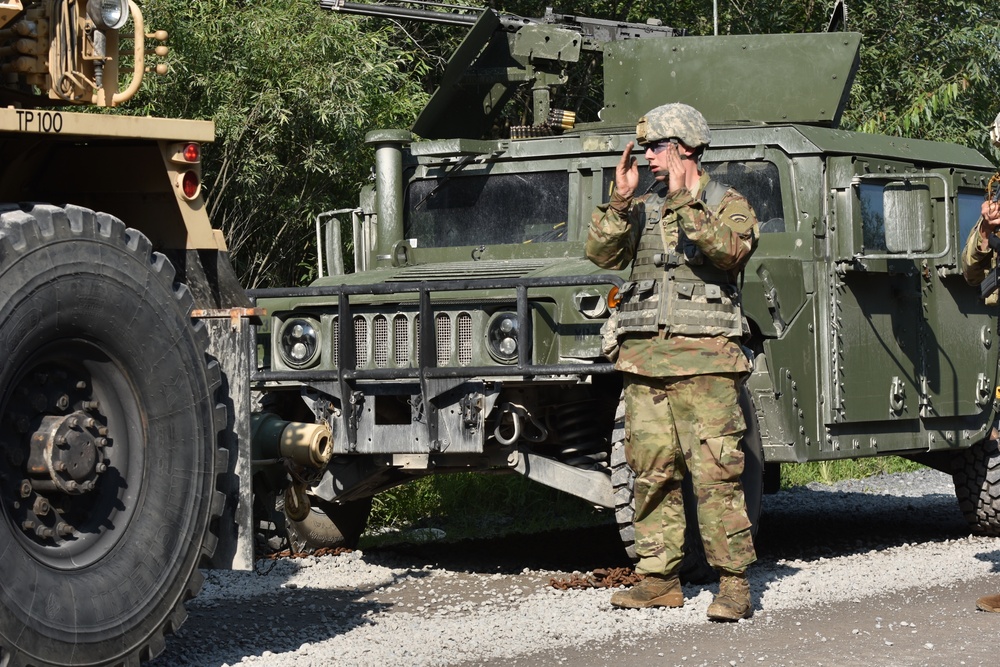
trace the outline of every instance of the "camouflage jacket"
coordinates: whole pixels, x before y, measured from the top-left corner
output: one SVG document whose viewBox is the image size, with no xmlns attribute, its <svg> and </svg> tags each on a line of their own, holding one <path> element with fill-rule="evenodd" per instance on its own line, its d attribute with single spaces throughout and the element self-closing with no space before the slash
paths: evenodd
<svg viewBox="0 0 1000 667">
<path fill-rule="evenodd" d="M 984 220 L 981 219 L 974 225 L 966 241 L 961 260 L 963 275 L 968 284 L 976 286 L 983 282 L 986 276 L 996 265 L 995 256 L 991 249 L 981 250 L 980 245 L 980 226 Z M 987 304 L 996 304 L 998 300 L 998 292 L 995 292 L 985 300 Z"/>
<path fill-rule="evenodd" d="M 700 197 L 711 178 L 703 173 L 694 193 L 685 188 L 667 194 L 663 204 L 661 221 L 666 244 L 677 245 L 680 229 L 716 267 L 730 272 L 734 279 L 742 270 L 756 246 L 759 230 L 755 214 L 745 198 L 730 187 L 714 213 Z M 616 366 L 619 370 L 647 376 L 674 377 L 714 373 L 744 373 L 750 370 L 749 362 L 736 340 L 715 336 L 665 335 L 662 331 L 659 335 L 630 336 L 622 340 Z M 632 262 L 642 228 L 643 211 L 647 200 L 659 195 L 648 194 L 626 201 L 617 200 L 617 194 L 609 203 L 598 206 L 593 214 L 586 244 L 586 256 L 602 268 L 622 270 Z"/>
</svg>

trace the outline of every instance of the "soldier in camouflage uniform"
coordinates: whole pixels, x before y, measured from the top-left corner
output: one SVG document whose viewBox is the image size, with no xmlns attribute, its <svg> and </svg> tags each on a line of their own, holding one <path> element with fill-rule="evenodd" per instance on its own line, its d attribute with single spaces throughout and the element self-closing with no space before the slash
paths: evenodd
<svg viewBox="0 0 1000 667">
<path fill-rule="evenodd" d="M 993 251 L 989 248 L 987 239 L 991 233 L 996 233 L 1000 227 L 1000 204 L 989 201 L 984 201 L 981 208 L 981 217 L 970 233 L 965 246 L 962 257 L 963 276 L 970 285 L 976 286 L 983 282 L 988 273 L 996 266 L 996 262 Z M 987 303 L 997 304 L 997 292 L 988 298 Z"/>
<path fill-rule="evenodd" d="M 689 105 L 674 103 L 655 108 L 638 121 L 637 138 L 657 182 L 654 191 L 635 197 L 639 171 L 628 142 L 616 170 L 615 188 L 609 203 L 596 207 L 586 243 L 587 256 L 600 267 L 618 270 L 632 264 L 631 278 L 620 290 L 621 300 L 616 313 L 619 347 L 616 367 L 624 373 L 626 409 L 626 457 L 636 476 L 634 488 L 637 571 L 647 576 L 635 587 L 614 593 L 611 603 L 619 607 L 683 606 L 683 596 L 677 573 L 681 564 L 685 522 L 681 484 L 686 470 L 691 472 L 697 502 L 698 520 L 708 562 L 720 572 L 720 590 L 708 611 L 709 619 L 733 621 L 752 615 L 746 569 L 756 558 L 740 479 L 745 459 L 738 445 L 746 426 L 738 401 L 739 387 L 751 367 L 738 342 L 743 329 L 737 285 L 739 274 L 755 247 L 760 230 L 749 202 L 733 189 L 715 182 L 701 169 L 701 156 L 711 137 L 705 118 Z"/>
<path fill-rule="evenodd" d="M 996 255 L 989 247 L 987 240 L 990 234 L 1000 232 L 1000 204 L 985 200 L 981 209 L 981 218 L 973 228 L 967 240 L 962 256 L 962 268 L 964 277 L 969 284 L 975 286 L 983 282 L 989 272 L 996 267 Z M 1000 595 L 988 595 L 978 599 L 976 603 L 978 609 L 990 612 L 1000 612 Z M 995 305 L 998 301 L 998 291 L 986 298 L 986 303 Z M 1000 129 L 1000 115 L 995 125 Z M 997 431 L 993 430 L 992 437 L 998 437 Z"/>
</svg>

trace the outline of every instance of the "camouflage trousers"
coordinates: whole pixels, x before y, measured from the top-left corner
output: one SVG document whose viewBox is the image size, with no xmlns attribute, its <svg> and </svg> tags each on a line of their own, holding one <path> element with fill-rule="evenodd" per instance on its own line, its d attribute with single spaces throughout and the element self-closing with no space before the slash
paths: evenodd
<svg viewBox="0 0 1000 667">
<path fill-rule="evenodd" d="M 756 559 L 743 492 L 739 479 L 744 467 L 744 455 L 738 444 L 746 426 L 738 402 L 739 376 L 735 374 L 700 375 L 675 378 L 649 377 L 625 373 L 626 427 L 625 454 L 636 476 L 634 489 L 636 550 L 639 558 L 636 570 L 641 573 L 675 574 L 679 569 L 683 553 L 685 518 L 681 485 L 685 472 L 690 471 L 697 505 L 698 522 L 708 562 L 722 573 L 733 574 L 742 572 Z"/>
</svg>

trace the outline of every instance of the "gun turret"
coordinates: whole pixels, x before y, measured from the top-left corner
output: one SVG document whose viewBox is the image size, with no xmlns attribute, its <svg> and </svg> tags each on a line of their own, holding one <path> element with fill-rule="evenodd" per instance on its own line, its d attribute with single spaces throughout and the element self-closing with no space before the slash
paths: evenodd
<svg viewBox="0 0 1000 667">
<path fill-rule="evenodd" d="M 0 0 L 0 74 L 4 75 L 0 89 L 0 104 L 16 103 L 27 106 L 69 104 L 117 105 L 131 98 L 138 90 L 145 72 L 145 39 L 149 37 L 160 42 L 154 49 L 157 56 L 166 56 L 166 31 L 158 31 L 146 36 L 142 14 L 137 4 L 128 0 Z M 133 26 L 131 53 L 120 51 L 120 31 L 131 17 Z M 119 85 L 119 74 L 129 72 L 120 66 L 123 55 L 131 57 L 131 80 L 122 89 Z M 158 64 L 154 70 L 162 75 L 166 70 L 166 64 Z"/>
<path fill-rule="evenodd" d="M 505 108 L 521 90 L 531 90 L 531 124 L 510 127 L 510 137 L 515 139 L 561 132 L 572 127 L 591 130 L 633 127 L 637 118 L 653 107 L 674 100 L 696 107 L 712 125 L 786 123 L 838 127 L 859 61 L 860 34 L 843 32 L 788 35 L 733 35 L 696 37 L 652 19 L 643 24 L 609 21 L 546 12 L 541 18 L 523 18 L 486 9 L 426 2 L 356 4 L 342 0 L 320 0 L 320 6 L 330 11 L 470 27 L 467 35 L 449 61 L 438 88 L 412 127 L 414 133 L 428 139 L 463 138 L 503 138 Z M 563 102 L 570 111 L 552 110 L 552 93 L 570 81 L 571 66 L 577 73 L 571 93 L 584 92 L 597 103 Z M 587 88 L 587 71 L 598 72 L 604 90 Z M 602 60 L 596 69 L 581 68 L 584 51 Z"/>
<path fill-rule="evenodd" d="M 464 136 L 481 136 L 487 134 L 505 105 L 520 88 L 531 88 L 533 125 L 511 127 L 512 139 L 549 134 L 573 127 L 576 112 L 550 108 L 552 91 L 568 82 L 567 67 L 578 62 L 583 51 L 602 53 L 607 43 L 648 38 L 666 38 L 684 35 L 685 31 L 666 26 L 656 19 L 641 23 L 602 20 L 555 13 L 549 7 L 541 18 L 528 18 L 496 12 L 492 9 L 435 3 L 413 2 L 398 4 L 347 2 L 343 0 L 320 0 L 320 8 L 349 14 L 450 25 L 470 26 L 470 32 L 449 63 L 443 78 L 444 82 L 414 126 L 414 132 L 428 138 L 441 138 L 457 131 Z M 441 120 L 444 109 L 452 110 L 447 121 Z M 465 110 L 456 111 L 455 104 Z"/>
</svg>

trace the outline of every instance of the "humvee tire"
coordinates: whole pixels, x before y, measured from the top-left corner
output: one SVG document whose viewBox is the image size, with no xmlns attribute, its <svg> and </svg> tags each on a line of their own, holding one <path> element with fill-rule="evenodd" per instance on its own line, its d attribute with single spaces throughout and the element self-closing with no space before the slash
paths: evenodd
<svg viewBox="0 0 1000 667">
<path fill-rule="evenodd" d="M 1000 536 L 1000 444 L 995 438 L 987 438 L 965 450 L 955 453 L 953 459 L 953 468 L 952 475 L 958 501 L 963 515 L 974 533 L 991 536 Z"/>
<path fill-rule="evenodd" d="M 174 283 L 174 269 L 163 256 L 152 251 L 149 240 L 114 217 L 74 206 L 4 205 L 0 207 L 0 547 L 4 573 L 0 583 L 0 663 L 6 667 L 30 665 L 135 665 L 162 652 L 165 634 L 175 631 L 187 617 L 183 604 L 201 588 L 199 561 L 214 551 L 213 519 L 222 511 L 223 495 L 215 491 L 217 470 L 226 470 L 226 451 L 218 447 L 220 430 L 226 426 L 226 409 L 215 397 L 222 381 L 217 363 L 207 358 L 208 336 L 202 324 L 190 318 L 193 302 L 185 286 Z"/>
<path fill-rule="evenodd" d="M 626 460 L 624 450 L 624 426 L 625 404 L 623 395 L 619 401 L 612 438 L 611 465 L 615 504 L 616 518 L 622 543 L 630 559 L 637 560 L 633 522 L 634 516 L 634 474 Z M 741 480 L 743 487 L 748 517 L 752 525 L 752 534 L 756 534 L 759 521 L 764 484 L 763 475 L 764 469 L 763 452 L 755 411 L 748 391 L 743 387 L 740 393 L 740 403 L 747 425 L 747 429 L 741 441 L 745 457 L 745 465 Z M 709 565 L 704 555 L 689 476 L 686 476 L 684 484 L 686 524 L 684 554 L 680 575 L 685 582 L 702 583 L 717 579 L 717 574 Z"/>
<path fill-rule="evenodd" d="M 285 522 L 291 548 L 294 553 L 312 553 L 321 548 L 333 549 L 338 547 L 355 548 L 367 524 L 372 504 L 372 498 L 366 498 L 339 504 L 321 500 L 315 497 L 310 497 L 311 506 L 309 515 L 299 522 L 286 515 Z"/>
</svg>

